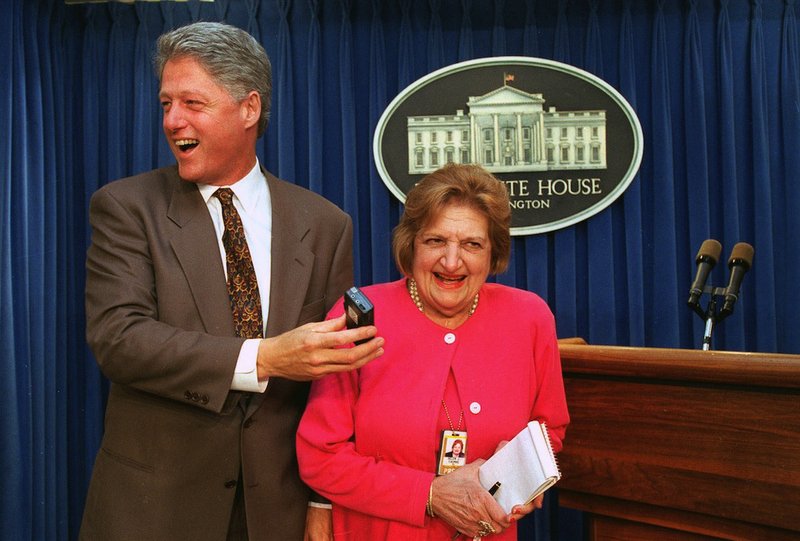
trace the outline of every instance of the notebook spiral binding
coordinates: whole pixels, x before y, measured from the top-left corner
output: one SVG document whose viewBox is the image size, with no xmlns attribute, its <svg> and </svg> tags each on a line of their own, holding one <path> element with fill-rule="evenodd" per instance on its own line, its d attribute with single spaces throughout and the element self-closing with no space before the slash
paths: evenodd
<svg viewBox="0 0 800 541">
<path fill-rule="evenodd" d="M 561 476 L 560 466 L 556 454 L 554 453 L 548 430 L 546 423 L 542 422 L 541 424 L 547 445 L 549 453 L 553 460 L 553 462 L 556 466 L 557 473 L 559 480 Z"/>
</svg>

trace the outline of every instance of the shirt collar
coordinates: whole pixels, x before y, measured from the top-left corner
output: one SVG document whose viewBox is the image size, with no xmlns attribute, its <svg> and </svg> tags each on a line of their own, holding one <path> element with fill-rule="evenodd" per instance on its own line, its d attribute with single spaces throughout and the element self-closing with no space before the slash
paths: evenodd
<svg viewBox="0 0 800 541">
<path fill-rule="evenodd" d="M 242 206 L 247 212 L 253 212 L 257 209 L 262 196 L 267 189 L 266 180 L 260 169 L 260 164 L 257 158 L 254 166 L 246 176 L 236 182 L 226 187 L 230 188 L 234 193 Z M 198 184 L 198 188 L 203 198 L 206 203 L 221 186 L 202 184 Z"/>
</svg>

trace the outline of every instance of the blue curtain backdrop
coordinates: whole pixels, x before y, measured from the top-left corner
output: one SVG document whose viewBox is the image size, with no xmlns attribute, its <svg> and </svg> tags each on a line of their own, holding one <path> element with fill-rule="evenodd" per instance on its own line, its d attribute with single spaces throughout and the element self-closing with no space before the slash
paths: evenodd
<svg viewBox="0 0 800 541">
<path fill-rule="evenodd" d="M 725 257 L 737 241 L 755 246 L 754 266 L 747 276 L 734 314 L 715 329 L 714 349 L 800 353 L 800 249 L 796 240 L 800 227 L 800 58 L 795 0 L 240 0 L 116 3 L 68 6 L 61 0 L 3 0 L 0 21 L 0 120 L 5 134 L 0 141 L 0 349 L 0 455 L 3 483 L 0 498 L 0 530 L 5 539 L 75 539 L 92 464 L 100 439 L 107 386 L 84 343 L 84 259 L 89 240 L 86 205 L 93 190 L 112 180 L 172 162 L 161 133 L 156 81 L 149 64 L 154 40 L 163 31 L 195 20 L 223 20 L 248 30 L 263 43 L 273 62 L 275 85 L 271 126 L 258 148 L 260 158 L 274 173 L 325 195 L 354 216 L 358 284 L 397 278 L 390 254 L 390 236 L 402 207 L 382 183 L 373 164 L 372 133 L 382 110 L 402 88 L 434 69 L 463 60 L 496 55 L 528 55 L 570 63 L 598 75 L 619 90 L 637 111 L 644 131 L 645 149 L 640 172 L 626 193 L 602 213 L 558 232 L 514 238 L 512 265 L 499 281 L 539 293 L 555 311 L 560 337 L 581 336 L 593 344 L 697 348 L 703 333 L 701 321 L 685 305 L 697 248 L 708 237 L 722 241 Z M 553 492 L 544 511 L 523 523 L 522 539 L 580 539 L 579 515 L 558 508 Z M 710 276 L 714 285 L 727 283 L 725 260 Z"/>
</svg>

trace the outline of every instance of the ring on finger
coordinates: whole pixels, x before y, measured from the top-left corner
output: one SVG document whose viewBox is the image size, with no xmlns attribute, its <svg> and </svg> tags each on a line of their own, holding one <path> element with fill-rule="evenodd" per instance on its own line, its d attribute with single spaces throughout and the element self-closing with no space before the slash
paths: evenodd
<svg viewBox="0 0 800 541">
<path fill-rule="evenodd" d="M 480 529 L 478 533 L 481 537 L 487 536 L 496 532 L 495 528 L 488 521 L 480 520 L 478 522 Z"/>
</svg>

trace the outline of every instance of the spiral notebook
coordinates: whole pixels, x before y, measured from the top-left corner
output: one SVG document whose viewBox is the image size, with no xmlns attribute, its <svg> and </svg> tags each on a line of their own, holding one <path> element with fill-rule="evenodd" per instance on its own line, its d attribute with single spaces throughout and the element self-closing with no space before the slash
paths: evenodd
<svg viewBox="0 0 800 541">
<path fill-rule="evenodd" d="M 528 503 L 551 487 L 562 477 L 550 441 L 545 424 L 537 421 L 532 421 L 506 445 L 480 466 L 479 475 L 482 486 L 488 490 L 498 481 L 501 485 L 493 495 L 507 514 L 516 505 Z"/>
</svg>

